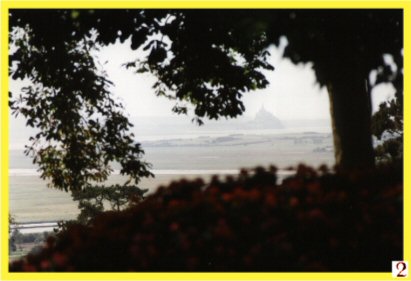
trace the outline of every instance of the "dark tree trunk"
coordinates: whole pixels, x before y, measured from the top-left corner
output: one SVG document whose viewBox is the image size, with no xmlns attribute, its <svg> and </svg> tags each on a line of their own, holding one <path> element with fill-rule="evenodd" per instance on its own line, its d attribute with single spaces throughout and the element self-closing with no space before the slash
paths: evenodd
<svg viewBox="0 0 411 281">
<path fill-rule="evenodd" d="M 358 169 L 365 169 L 374 167 L 374 157 L 371 134 L 371 99 L 370 94 L 367 89 L 366 80 L 360 77 L 367 77 L 354 72 L 352 68 L 345 71 L 340 68 L 334 77 L 332 82 L 327 85 L 329 94 L 333 133 L 335 157 L 337 167 L 345 170 Z"/>
</svg>

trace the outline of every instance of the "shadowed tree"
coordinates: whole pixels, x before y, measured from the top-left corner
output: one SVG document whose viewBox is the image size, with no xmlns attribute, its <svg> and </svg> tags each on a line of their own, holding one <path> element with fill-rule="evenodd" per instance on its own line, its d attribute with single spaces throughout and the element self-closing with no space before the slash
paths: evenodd
<svg viewBox="0 0 411 281">
<path fill-rule="evenodd" d="M 37 17 L 37 24 L 23 25 L 19 28 L 11 28 L 10 33 L 11 42 L 16 51 L 10 55 L 10 73 L 13 78 L 28 78 L 30 82 L 19 95 L 14 95 L 9 104 L 15 115 L 21 114 L 26 117 L 28 126 L 39 128 L 39 132 L 30 138 L 31 144 L 26 147 L 25 153 L 33 158 L 33 162 L 38 165 L 42 178 L 51 180 L 50 186 L 71 192 L 74 200 L 78 201 L 80 210 L 79 220 L 85 222 L 104 210 L 104 201 L 114 205 L 116 209 L 127 206 L 131 201 L 118 200 L 119 193 L 125 199 L 140 199 L 145 191 L 137 186 L 141 177 L 153 176 L 148 170 L 150 166 L 142 160 L 143 152 L 139 144 L 135 143 L 133 134 L 129 132 L 131 124 L 123 112 L 123 106 L 112 98 L 109 89 L 111 83 L 107 80 L 104 72 L 99 69 L 90 52 L 97 48 L 92 33 L 83 35 L 72 40 L 68 33 L 73 29 L 55 21 L 64 20 L 66 13 L 57 12 L 53 17 Z M 111 164 L 114 160 L 121 165 L 120 173 L 129 176 L 129 180 L 122 186 L 101 186 L 100 182 L 105 181 L 113 170 Z M 49 20 L 57 29 L 46 27 Z M 75 13 L 68 12 L 69 18 L 75 17 Z M 36 34 L 34 30 L 42 30 Z"/>
<path fill-rule="evenodd" d="M 400 54 L 403 47 L 403 14 L 401 10 L 391 10 L 316 10 L 312 11 L 300 10 L 290 11 L 288 15 L 284 15 L 273 21 L 269 32 L 274 40 L 283 32 L 287 37 L 290 43 L 285 52 L 285 56 L 291 58 L 295 63 L 312 61 L 318 82 L 327 87 L 330 101 L 336 164 L 345 169 L 373 167 L 374 163 L 370 126 L 371 110 L 371 104 L 368 77 L 371 70 L 383 65 L 382 54 Z M 393 80 L 391 76 L 381 74 L 379 82 L 385 82 Z"/>
<path fill-rule="evenodd" d="M 46 148 L 29 149 L 40 166 L 44 177 L 50 177 L 57 187 L 67 189 L 84 188 L 90 180 L 105 178 L 110 160 L 121 161 L 123 173 L 132 175 L 135 179 L 149 174 L 140 158 L 142 152 L 138 145 L 132 147 L 132 136 L 126 133 L 130 125 L 121 112 L 121 105 L 113 101 L 108 90 L 109 83 L 91 58 L 90 51 L 105 45 L 131 38 L 131 49 L 146 51 L 145 60 L 128 62 L 124 65 L 139 72 L 151 71 L 159 78 L 153 86 L 157 95 L 176 100 L 175 113 L 187 113 L 187 103 L 194 106 L 195 120 L 200 124 L 204 118 L 236 117 L 245 111 L 241 98 L 245 92 L 266 87 L 268 82 L 261 71 L 274 69 L 267 62 L 267 46 L 278 43 L 281 36 L 286 36 L 289 42 L 284 55 L 296 63 L 312 62 L 319 84 L 328 88 L 331 106 L 336 164 L 342 169 L 373 168 L 374 160 L 370 127 L 371 111 L 370 95 L 367 87 L 369 72 L 382 64 L 382 55 L 399 53 L 403 45 L 402 30 L 403 10 L 12 10 L 10 18 L 10 42 L 17 47 L 10 57 L 10 74 L 13 79 L 29 78 L 33 84 L 19 97 L 13 94 L 12 107 L 15 113 L 21 112 L 27 119 L 28 124 L 40 128 L 41 132 L 33 138 L 33 145 L 43 141 L 49 144 Z M 382 76 L 382 81 L 390 81 L 390 76 Z M 61 172 L 68 173 L 63 178 Z"/>
</svg>

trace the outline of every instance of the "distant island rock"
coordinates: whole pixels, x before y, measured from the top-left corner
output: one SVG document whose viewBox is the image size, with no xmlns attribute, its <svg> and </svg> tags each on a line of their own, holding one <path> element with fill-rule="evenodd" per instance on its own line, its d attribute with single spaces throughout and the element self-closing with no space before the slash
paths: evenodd
<svg viewBox="0 0 411 281">
<path fill-rule="evenodd" d="M 248 125 L 254 129 L 283 129 L 284 127 L 281 121 L 281 120 L 276 117 L 270 112 L 265 109 L 263 105 L 255 116 L 254 120 L 248 122 L 247 126 Z"/>
</svg>

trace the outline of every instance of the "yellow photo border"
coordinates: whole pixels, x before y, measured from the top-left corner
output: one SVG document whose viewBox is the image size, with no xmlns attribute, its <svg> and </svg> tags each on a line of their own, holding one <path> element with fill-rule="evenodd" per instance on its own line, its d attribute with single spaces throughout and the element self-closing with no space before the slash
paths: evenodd
<svg viewBox="0 0 411 281">
<path fill-rule="evenodd" d="M 380 0 L 356 1 L 352 0 L 338 1 L 279 1 L 271 0 L 247 1 L 241 0 L 175 1 L 169 0 L 117 1 L 103 0 L 85 1 L 77 0 L 71 1 L 1 0 L 1 55 L 0 59 L 1 69 L 1 96 L 0 100 L 1 136 L 0 140 L 1 148 L 1 160 L 0 164 L 1 174 L 1 207 L 0 212 L 1 224 L 0 228 L 1 232 L 0 280 L 152 280 L 279 280 L 346 280 L 350 279 L 361 280 L 380 280 L 393 279 L 391 272 L 383 273 L 250 273 L 13 273 L 9 273 L 8 244 L 8 217 L 9 211 L 8 176 L 8 135 L 9 131 L 8 94 L 8 9 L 61 8 L 187 8 L 307 8 L 333 8 L 337 9 L 348 8 L 360 9 L 367 8 L 387 9 L 392 8 L 399 8 L 404 10 L 404 77 L 406 77 L 411 68 L 411 57 L 408 53 L 411 49 L 411 0 L 398 1 Z M 411 205 L 410 174 L 404 173 L 404 260 L 411 261 L 411 245 L 410 241 L 411 233 Z M 406 156 L 410 154 L 410 146 L 408 142 L 411 126 L 409 119 L 410 111 L 410 98 L 404 93 L 404 152 L 405 156 L 404 171 L 411 171 L 411 163 Z M 404 91 L 409 92 L 411 88 L 411 79 L 407 78 L 404 81 Z M 409 280 L 411 273 L 409 269 L 409 276 L 401 279 Z"/>
</svg>

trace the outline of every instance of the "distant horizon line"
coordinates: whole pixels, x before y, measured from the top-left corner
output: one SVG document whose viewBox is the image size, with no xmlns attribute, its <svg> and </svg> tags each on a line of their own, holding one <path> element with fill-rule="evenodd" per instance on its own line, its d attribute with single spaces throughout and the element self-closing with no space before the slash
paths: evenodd
<svg viewBox="0 0 411 281">
<path fill-rule="evenodd" d="M 190 119 L 194 117 L 195 116 L 187 115 L 180 115 L 175 114 L 171 115 L 130 115 L 127 117 L 132 118 L 186 118 Z M 291 118 L 284 119 L 279 117 L 275 114 L 269 111 L 269 112 L 282 121 L 325 121 L 332 120 L 329 118 L 323 118 L 325 117 L 319 118 L 303 118 L 289 119 Z M 240 118 L 255 118 L 255 115 L 240 115 L 240 116 L 232 118 L 228 118 L 222 117 L 221 116 L 219 120 L 204 118 L 204 120 L 209 121 L 217 122 L 223 120 L 234 120 Z"/>
<path fill-rule="evenodd" d="M 240 173 L 242 169 L 152 169 L 149 171 L 156 175 L 236 175 Z M 10 176 L 36 176 L 41 175 L 37 168 L 13 168 L 8 170 Z M 294 175 L 295 171 L 287 169 L 280 169 L 275 173 L 282 176 L 290 175 Z M 112 175 L 120 175 L 120 169 L 113 169 Z M 244 169 L 247 170 L 252 171 L 252 169 Z M 126 175 L 123 176 L 127 177 Z"/>
</svg>

